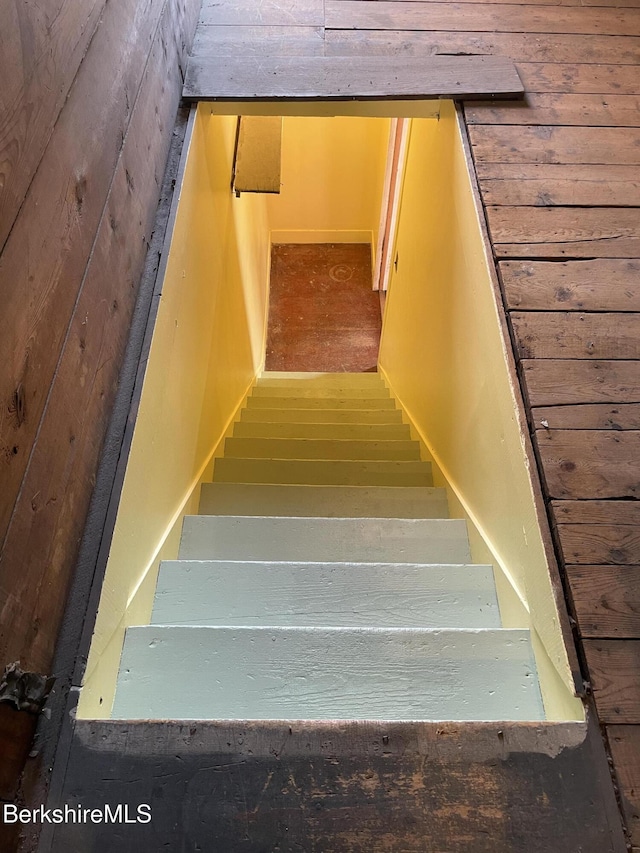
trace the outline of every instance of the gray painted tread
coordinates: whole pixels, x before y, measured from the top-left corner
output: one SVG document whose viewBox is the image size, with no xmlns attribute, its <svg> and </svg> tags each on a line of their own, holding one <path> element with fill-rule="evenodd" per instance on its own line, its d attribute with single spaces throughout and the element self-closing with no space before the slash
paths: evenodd
<svg viewBox="0 0 640 853">
<path fill-rule="evenodd" d="M 199 509 L 200 514 L 222 515 L 320 517 L 384 517 L 407 518 L 448 518 L 448 507 L 445 489 L 431 487 L 296 485 L 215 482 L 202 485 Z"/>
<path fill-rule="evenodd" d="M 500 628 L 500 617 L 491 566 L 346 563 L 279 563 L 204 561 L 166 561 L 161 564 L 151 620 L 151 624 L 271 626 L 465 628 Z"/>
<path fill-rule="evenodd" d="M 420 460 L 420 447 L 417 441 L 338 439 L 303 439 L 272 437 L 254 437 L 248 438 L 235 436 L 225 439 L 224 454 L 226 458 L 306 459 L 385 460 Z"/>
<path fill-rule="evenodd" d="M 410 428 L 408 424 L 397 423 L 379 424 L 336 423 L 282 423 L 237 421 L 233 426 L 233 437 L 272 438 L 322 439 L 373 441 L 407 441 L 411 439 Z"/>
<path fill-rule="evenodd" d="M 117 719 L 366 719 L 401 720 L 541 720 L 543 715 L 528 632 L 506 629 L 483 631 L 428 631 L 395 629 L 233 628 L 144 626 L 127 630 L 113 715 Z"/>
<path fill-rule="evenodd" d="M 245 408 L 240 413 L 241 421 L 284 423 L 341 423 L 402 424 L 402 412 L 398 409 L 374 409 L 298 408 Z"/>
<path fill-rule="evenodd" d="M 430 463 L 419 461 L 391 460 L 335 460 L 249 459 L 221 457 L 214 461 L 213 481 L 226 482 L 327 485 L 433 486 Z"/>
<path fill-rule="evenodd" d="M 307 561 L 338 562 L 347 559 L 354 562 L 438 563 L 466 564 L 471 562 L 466 524 L 462 519 L 319 518 L 210 516 L 185 516 L 178 558 L 196 560 L 219 559 L 272 561 Z"/>
</svg>

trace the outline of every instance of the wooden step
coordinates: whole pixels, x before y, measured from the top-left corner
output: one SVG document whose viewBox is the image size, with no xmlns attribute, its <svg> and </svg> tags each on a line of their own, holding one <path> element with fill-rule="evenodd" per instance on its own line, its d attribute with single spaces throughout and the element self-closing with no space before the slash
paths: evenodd
<svg viewBox="0 0 640 853">
<path fill-rule="evenodd" d="M 329 387 L 338 388 L 355 388 L 385 386 L 381 375 L 375 372 L 361 373 L 337 373 L 287 372 L 269 371 L 263 373 L 257 380 L 257 386 L 266 387 L 285 387 L 292 384 L 296 384 L 309 387 L 325 388 Z"/>
<path fill-rule="evenodd" d="M 442 563 L 467 564 L 471 561 L 465 520 L 455 519 L 323 518 L 209 516 L 185 516 L 178 558 L 191 560 L 290 561 L 338 562 L 348 559 L 355 562 L 416 563 Z"/>
<path fill-rule="evenodd" d="M 327 439 L 309 439 L 232 437 L 225 440 L 224 451 L 224 458 L 271 459 L 372 460 L 420 460 L 420 448 L 418 442 L 409 440 L 405 441 L 388 440 L 378 441 L 369 440 Z"/>
<path fill-rule="evenodd" d="M 390 397 L 355 397 L 351 396 L 339 397 L 334 396 L 330 397 L 271 396 L 265 397 L 251 395 L 247 400 L 247 409 L 282 409 L 286 408 L 301 409 L 330 409 L 339 410 L 343 409 L 350 410 L 358 409 L 371 410 L 392 410 L 396 408 L 394 399 Z"/>
<path fill-rule="evenodd" d="M 161 564 L 151 620 L 151 624 L 169 624 L 223 626 L 445 628 L 499 628 L 501 624 L 491 565 L 437 565 L 354 563 L 298 563 L 199 561 L 166 561 Z"/>
<path fill-rule="evenodd" d="M 298 423 L 346 423 L 369 424 L 402 424 L 402 412 L 398 409 L 357 409 L 293 408 L 246 408 L 241 409 L 240 418 L 241 422 Z"/>
<path fill-rule="evenodd" d="M 292 484 L 397 486 L 433 486 L 430 463 L 418 461 L 338 460 L 244 459 L 221 457 L 214 462 L 213 480 L 217 482 L 230 482 Z"/>
<path fill-rule="evenodd" d="M 383 384 L 377 385 L 368 384 L 364 387 L 352 387 L 342 388 L 334 386 L 325 387 L 319 386 L 307 386 L 296 383 L 282 384 L 276 386 L 257 384 L 252 390 L 252 397 L 277 398 L 287 398 L 291 397 L 325 399 L 355 399 L 359 398 L 380 399 L 390 399 L 390 394 L 388 390 Z"/>
<path fill-rule="evenodd" d="M 371 424 L 347 423 L 283 423 L 238 421 L 234 424 L 233 437 L 250 438 L 285 438 L 308 439 L 324 439 L 374 441 L 407 441 L 411 439 L 409 424 L 395 423 Z"/>
<path fill-rule="evenodd" d="M 369 720 L 542 720 L 543 712 L 528 631 L 515 630 L 457 630 L 435 631 L 411 629 L 167 627 L 147 626 L 127 629 L 113 713 L 114 719 Z"/>
<path fill-rule="evenodd" d="M 357 486 L 252 484 L 215 482 L 203 484 L 200 499 L 199 512 L 203 514 L 222 515 L 320 517 L 448 518 L 448 507 L 445 489 L 431 487 Z"/>
</svg>

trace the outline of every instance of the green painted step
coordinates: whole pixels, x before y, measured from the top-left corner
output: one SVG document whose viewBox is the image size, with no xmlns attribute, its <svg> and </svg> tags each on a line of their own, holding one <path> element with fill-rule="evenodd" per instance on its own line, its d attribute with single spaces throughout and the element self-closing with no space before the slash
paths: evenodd
<svg viewBox="0 0 640 853">
<path fill-rule="evenodd" d="M 451 519 L 335 518 L 303 517 L 185 516 L 178 558 L 190 560 L 288 561 L 334 562 L 345 561 L 383 563 L 443 563 L 468 564 L 471 560 L 465 520 Z"/>
<path fill-rule="evenodd" d="M 161 564 L 151 620 L 151 624 L 182 624 L 220 626 L 447 628 L 499 628 L 501 623 L 491 566 L 347 563 L 286 563 L 199 561 L 166 561 Z"/>
<path fill-rule="evenodd" d="M 420 486 L 433 486 L 430 463 L 421 461 L 335 460 L 248 459 L 221 457 L 215 460 L 213 478 L 217 482 L 273 483 L 282 484 L 357 485 Z"/>
<path fill-rule="evenodd" d="M 347 423 L 370 424 L 402 424 L 402 412 L 398 409 L 363 409 L 285 408 L 281 409 L 273 408 L 245 408 L 241 409 L 240 418 L 241 422 L 300 423 Z"/>
<path fill-rule="evenodd" d="M 249 396 L 247 400 L 247 407 L 259 409 L 282 409 L 286 408 L 303 409 L 345 409 L 349 410 L 356 409 L 392 410 L 396 408 L 394 399 L 387 397 L 376 398 L 372 397 L 330 397 L 326 398 L 316 397 L 305 397 L 271 396 L 267 397 Z"/>
<path fill-rule="evenodd" d="M 143 626 L 127 629 L 113 713 L 114 719 L 361 720 L 542 720 L 544 716 L 528 632 L 516 630 L 446 630 L 442 631 L 391 629 Z"/>
<path fill-rule="evenodd" d="M 448 507 L 445 489 L 431 487 L 355 486 L 326 486 L 230 483 L 216 482 L 203 484 L 201 491 L 199 510 L 200 514 L 314 517 L 368 517 L 421 518 L 448 518 Z"/>
<path fill-rule="evenodd" d="M 380 424 L 338 423 L 283 423 L 238 421 L 234 424 L 233 437 L 250 438 L 277 438 L 322 439 L 371 441 L 407 441 L 411 439 L 410 428 L 408 424 L 396 423 Z"/>
<path fill-rule="evenodd" d="M 420 460 L 420 449 L 417 441 L 396 441 L 392 440 L 378 441 L 369 440 L 262 438 L 231 437 L 225 440 L 224 451 L 225 458 L 306 459 L 385 460 Z"/>
</svg>

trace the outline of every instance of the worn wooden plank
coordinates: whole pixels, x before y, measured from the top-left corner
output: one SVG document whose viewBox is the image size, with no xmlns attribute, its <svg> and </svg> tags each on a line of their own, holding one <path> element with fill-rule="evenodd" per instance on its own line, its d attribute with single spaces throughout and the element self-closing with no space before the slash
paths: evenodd
<svg viewBox="0 0 640 853">
<path fill-rule="evenodd" d="M 640 429 L 640 404 L 593 404 L 545 407 L 536 408 L 532 409 L 532 419 L 536 428 L 555 429 L 591 429 L 595 430 L 610 429 L 617 430 Z"/>
<path fill-rule="evenodd" d="M 324 0 L 259 0 L 236 0 L 232 3 L 221 0 L 203 0 L 201 9 L 199 26 L 253 25 L 268 26 L 324 26 Z"/>
<path fill-rule="evenodd" d="M 192 56 L 211 56 L 224 57 L 241 55 L 302 56 L 324 55 L 323 27 L 290 26 L 263 26 L 229 25 L 227 26 L 198 26 L 191 51 Z"/>
<path fill-rule="evenodd" d="M 584 565 L 586 566 L 567 566 L 567 572 L 581 635 L 585 637 L 625 639 L 640 639 L 640 566 Z"/>
<path fill-rule="evenodd" d="M 600 127 L 522 126 L 476 126 L 469 128 L 470 137 L 475 157 L 483 163 L 522 163 L 630 165 L 640 165 L 640 128 Z"/>
<path fill-rule="evenodd" d="M 549 496 L 553 498 L 572 499 L 626 498 L 640 496 L 640 431 L 635 431 L 547 430 L 536 430 L 535 435 Z M 600 562 L 590 558 L 588 562 Z"/>
<path fill-rule="evenodd" d="M 555 518 L 559 522 L 594 525 L 595 524 L 621 524 L 640 525 L 640 502 L 632 501 L 552 501 L 552 506 Z"/>
<path fill-rule="evenodd" d="M 290 98 L 317 99 L 409 97 L 468 97 L 485 94 L 506 96 L 523 91 L 513 62 L 496 57 L 427 57 L 421 60 L 409 59 L 402 61 L 396 59 L 385 62 L 369 57 L 341 57 L 329 58 L 317 57 L 240 57 L 234 62 L 221 63 L 214 57 L 192 57 L 189 62 L 183 95 L 192 100 L 212 100 L 286 97 Z"/>
<path fill-rule="evenodd" d="M 615 65 L 551 63 L 528 63 L 518 62 L 518 70 L 527 92 L 553 93 L 596 94 L 603 93 L 637 95 L 640 90 L 640 82 L 635 66 Z"/>
<path fill-rule="evenodd" d="M 602 35 L 496 32 L 460 32 L 434 29 L 433 31 L 353 30 L 327 30 L 325 34 L 326 55 L 386 55 L 418 56 L 436 54 L 465 54 L 469 53 L 502 55 L 521 62 L 596 63 L 636 65 L 640 63 L 640 38 L 629 36 L 610 36 Z"/>
<path fill-rule="evenodd" d="M 2 84 L 0 119 L 0 251 L 4 244 L 50 137 L 56 121 L 101 15 L 105 0 L 54 0 L 39 7 L 20 2 L 6 2 L 0 5 L 0 77 Z"/>
<path fill-rule="evenodd" d="M 618 208 L 532 207 L 513 207 L 489 206 L 487 212 L 495 253 L 498 258 L 520 257 L 555 258 L 640 258 L 640 217 L 636 209 Z"/>
<path fill-rule="evenodd" d="M 476 102 L 465 106 L 465 117 L 468 124 L 529 125 L 540 125 L 628 127 L 640 127 L 640 99 L 639 95 L 605 94 L 537 93 L 528 91 L 524 100 L 496 104 L 492 101 Z"/>
<path fill-rule="evenodd" d="M 585 639 L 583 643 L 600 721 L 604 723 L 612 723 L 635 724 L 640 723 L 640 641 L 632 640 L 613 640 Z"/>
<path fill-rule="evenodd" d="M 90 261 L 28 468 L 4 546 L 0 585 L 5 603 L 1 630 L 2 656 L 11 661 L 19 656 L 25 668 L 48 672 L 92 489 L 92 478 L 98 463 L 104 431 L 117 386 L 118 374 L 151 228 L 170 139 L 166 131 L 174 121 L 180 94 L 181 33 L 185 25 L 185 3 L 165 6 L 147 64 L 147 71 L 134 107 L 125 144 L 113 180 Z"/>
<path fill-rule="evenodd" d="M 0 543 L 4 537 L 16 498 L 19 491 L 66 334 L 131 115 L 132 104 L 141 82 L 151 40 L 165 0 L 150 0 L 144 3 L 131 1 L 109 5 L 58 120 L 56 131 L 47 149 L 0 260 L 0 363 L 4 366 L 0 378 L 0 431 Z M 16 407 L 16 392 L 20 389 L 24 405 Z M 123 30 L 130 35 L 122 42 Z"/>
<path fill-rule="evenodd" d="M 466 3 L 413 2 L 409 0 L 325 0 L 325 26 L 329 29 L 387 30 L 433 30 L 540 33 L 621 35 L 640 36 L 640 16 L 635 9 L 609 9 L 551 6 L 503 5 L 487 3 Z"/>
<path fill-rule="evenodd" d="M 566 563 L 591 565 L 595 564 L 632 565 L 640 563 L 640 529 L 633 525 L 626 525 L 615 522 L 611 524 L 588 525 L 582 524 L 558 524 L 557 529 Z"/>
<path fill-rule="evenodd" d="M 623 403 L 640 402 L 640 365 L 639 361 L 567 360 L 540 360 L 531 359 L 520 362 L 525 386 L 530 406 L 545 406 L 590 403 Z"/>
<path fill-rule="evenodd" d="M 607 730 L 608 742 L 613 760 L 620 799 L 627 826 L 633 846 L 630 853 L 637 853 L 640 849 L 640 762 L 638 758 L 640 754 L 640 726 L 626 725 L 608 725 Z"/>
<path fill-rule="evenodd" d="M 120 780 L 128 803 L 151 803 L 154 820 L 119 833 L 119 853 L 159 849 L 164 845 L 227 851 L 276 848 L 355 853 L 366 851 L 509 853 L 538 850 L 550 853 L 624 853 L 625 848 L 608 775 L 606 759 L 597 727 L 577 724 L 456 724 L 286 723 L 126 723 L 78 721 L 60 802 L 75 796 L 88 808 L 108 800 L 114 778 Z M 53 851 L 78 850 L 80 837 L 92 850 L 108 849 L 115 832 L 112 825 L 55 826 Z M 197 819 L 183 819 L 197 808 Z"/>
<path fill-rule="evenodd" d="M 561 262 L 503 261 L 499 266 L 503 288 L 508 308 L 518 308 L 523 310 L 630 311 L 640 311 L 640 260 L 598 259 L 596 260 Z"/>
<path fill-rule="evenodd" d="M 640 166 L 491 163 L 478 169 L 483 199 L 489 205 L 526 206 L 640 206 Z"/>
<path fill-rule="evenodd" d="M 510 315 L 519 358 L 580 359 L 584 358 L 605 359 L 640 359 L 640 315 L 632 313 L 527 312 L 512 311 Z"/>
</svg>

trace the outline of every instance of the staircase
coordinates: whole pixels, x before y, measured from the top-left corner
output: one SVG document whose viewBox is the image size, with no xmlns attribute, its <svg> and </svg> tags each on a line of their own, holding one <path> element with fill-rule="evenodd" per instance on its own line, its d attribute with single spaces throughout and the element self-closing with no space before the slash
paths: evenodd
<svg viewBox="0 0 640 853">
<path fill-rule="evenodd" d="M 421 460 L 419 449 L 379 374 L 266 374 L 259 379 L 214 468 L 213 483 L 203 486 L 199 515 L 185 518 L 178 560 L 162 562 L 150 625 L 127 629 L 113 712 L 114 719 L 351 720 L 542 720 L 544 714 L 528 630 L 502 629 L 491 565 L 472 565 L 465 521 L 449 518 L 444 490 L 433 488 L 430 463 Z"/>
</svg>

